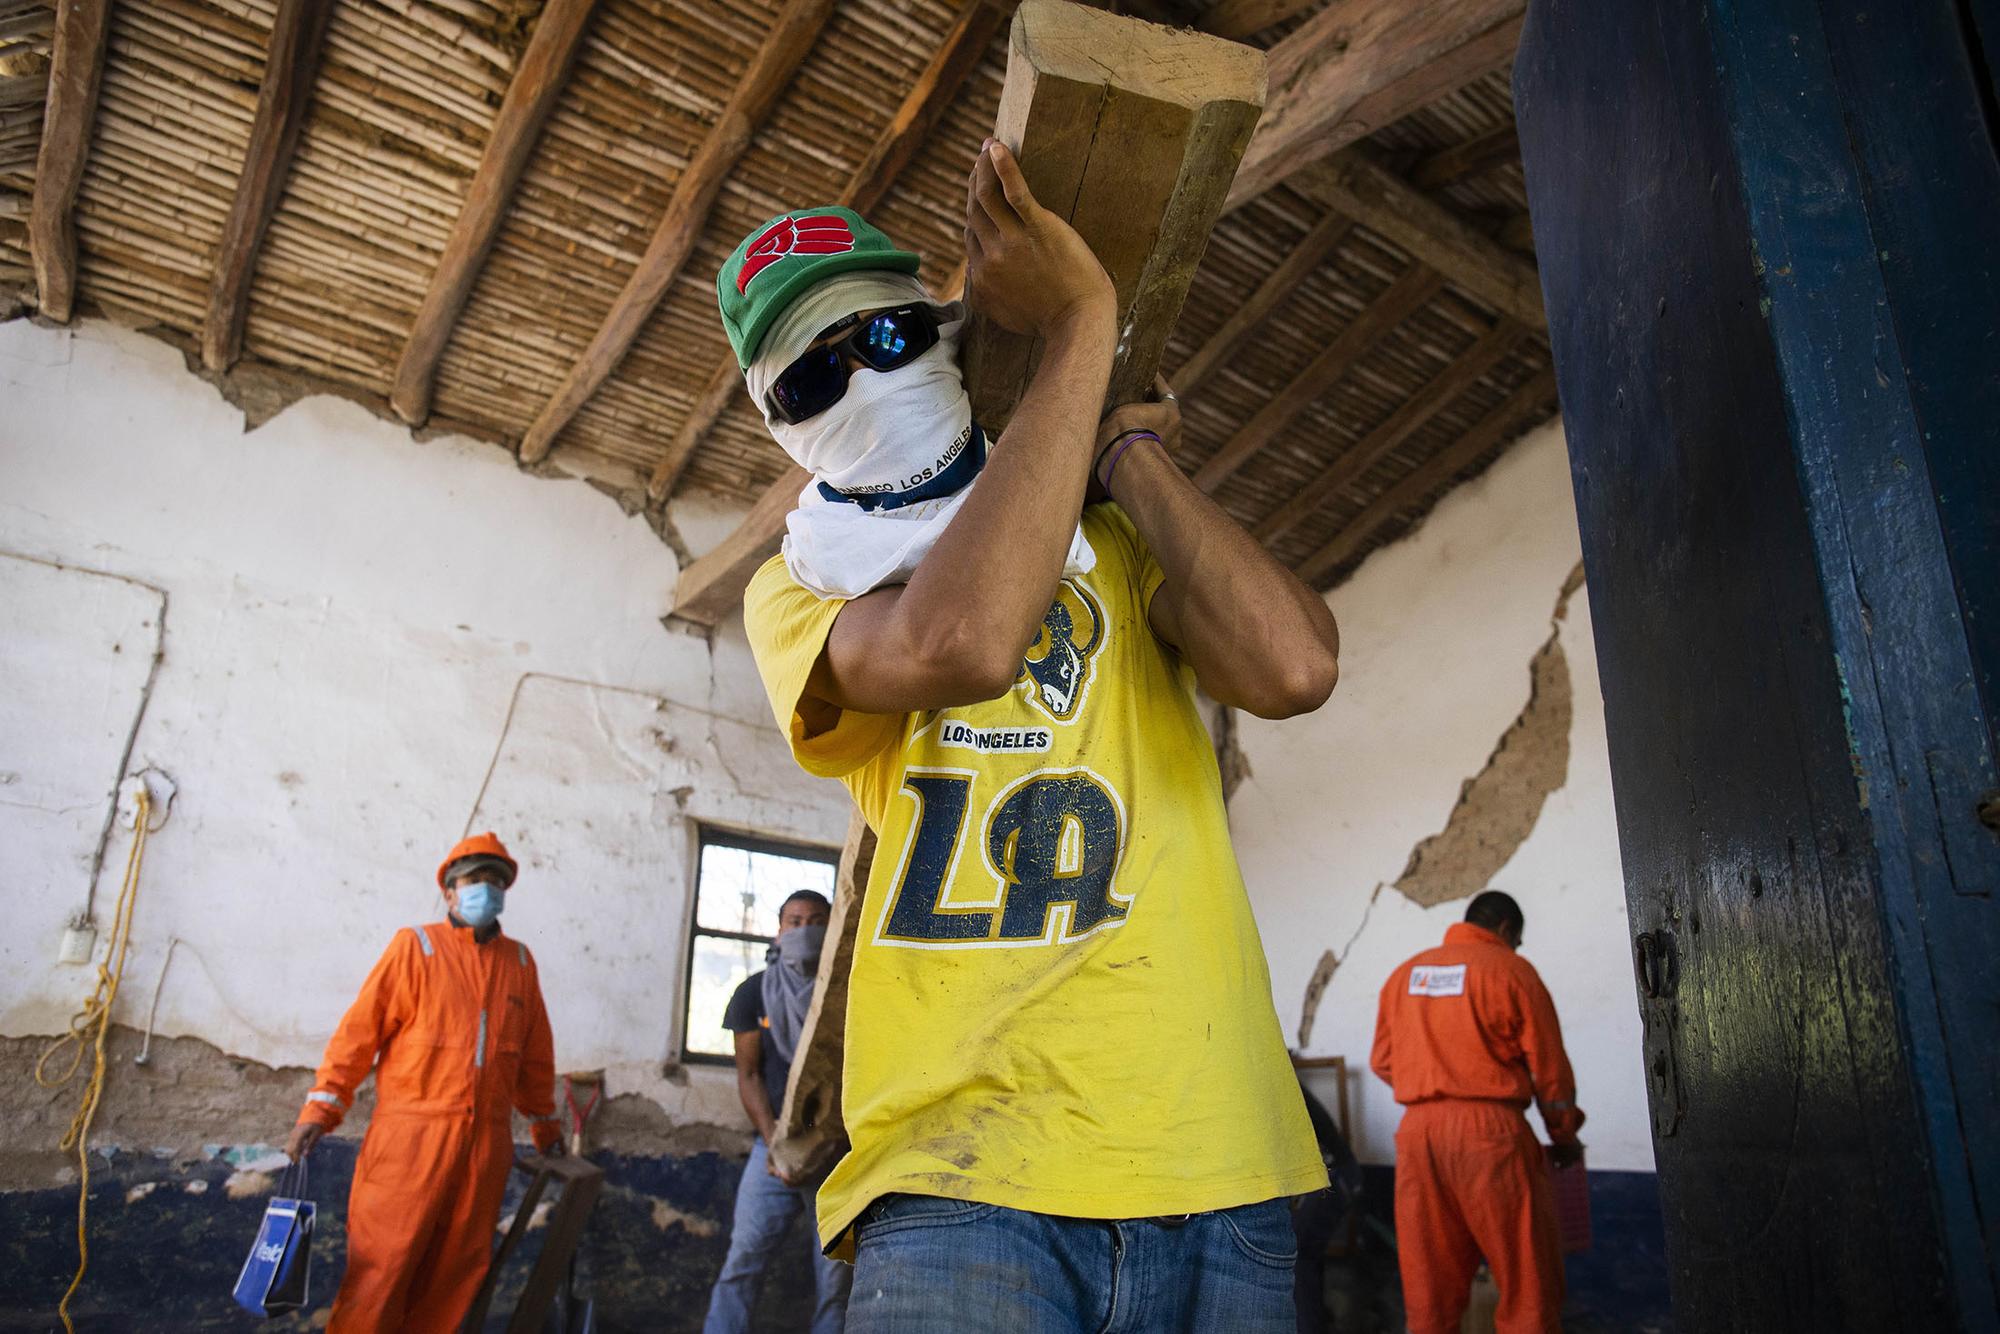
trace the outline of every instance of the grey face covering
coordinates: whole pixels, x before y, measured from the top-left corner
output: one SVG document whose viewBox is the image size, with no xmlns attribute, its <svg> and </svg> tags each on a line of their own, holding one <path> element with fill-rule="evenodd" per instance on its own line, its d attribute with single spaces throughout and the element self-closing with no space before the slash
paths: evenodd
<svg viewBox="0 0 2000 1334">
<path fill-rule="evenodd" d="M 796 1046 L 810 1003 L 826 929 L 825 925 L 809 925 L 792 929 L 780 935 L 767 950 L 767 966 L 761 986 L 768 1026 L 768 1037 L 781 1060 L 789 1065 L 796 1055 Z"/>
</svg>

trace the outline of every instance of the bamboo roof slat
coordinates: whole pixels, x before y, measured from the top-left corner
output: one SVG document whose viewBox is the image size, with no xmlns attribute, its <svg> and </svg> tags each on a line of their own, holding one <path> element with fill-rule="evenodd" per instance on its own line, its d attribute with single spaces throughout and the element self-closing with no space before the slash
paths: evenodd
<svg viewBox="0 0 2000 1334">
<path fill-rule="evenodd" d="M 337 387 L 383 409 L 395 370 L 546 0 L 355 0 L 335 6 L 303 129 L 250 283 L 245 354 Z M 783 0 L 599 0 L 435 365 L 434 416 L 489 440 L 517 440 L 594 338 L 645 253 L 650 235 L 769 32 Z M 685 257 L 611 372 L 570 415 L 556 463 L 621 488 L 657 480 L 749 501 L 790 468 L 725 364 L 712 275 L 739 237 L 775 212 L 834 200 L 879 144 L 898 103 L 965 12 L 955 0 L 841 0 L 687 240 Z M 249 140 L 277 7 L 274 0 L 119 0 L 112 6 L 94 128 L 76 191 L 78 297 L 122 317 L 193 335 Z M 1382 328 L 1215 486 L 1216 500 L 1248 525 L 1285 515 L 1267 535 L 1280 558 L 1306 568 L 1339 543 L 1317 577 L 1337 577 L 1553 405 L 1544 401 L 1453 469 L 1432 467 L 1548 368 L 1540 329 L 1456 379 L 1445 379 L 1494 324 L 1487 300 L 1450 281 Z M 1178 368 L 1221 333 L 1228 339 L 1183 401 L 1183 459 L 1208 464 L 1412 268 L 1411 240 L 1334 217 L 1300 189 L 1278 184 L 1217 225 L 1164 358 Z M 1519 162 L 1505 152 L 1513 112 L 1505 69 L 1478 78 L 1371 134 L 1364 149 L 1475 234 L 1518 249 L 1529 244 Z M 869 214 L 944 284 L 960 259 L 965 170 L 993 121 L 1005 65 L 1005 32 L 996 30 Z M 21 220 L 43 130 L 44 77 L 34 77 L 0 113 L 0 290 L 33 290 Z M 55 19 L 49 4 L 0 0 L 0 57 L 43 62 Z M 1310 2 L 1253 37 L 1267 47 L 1300 30 L 1324 5 Z M 1303 240 L 1317 233 L 1324 252 L 1284 268 Z M 1441 382 L 1455 392 L 1420 411 L 1409 407 Z M 1164 13 L 1197 14 L 1195 3 L 1154 0 Z M 1256 298 L 1259 318 L 1231 320 Z M 700 422 L 692 449 L 677 438 Z"/>
</svg>

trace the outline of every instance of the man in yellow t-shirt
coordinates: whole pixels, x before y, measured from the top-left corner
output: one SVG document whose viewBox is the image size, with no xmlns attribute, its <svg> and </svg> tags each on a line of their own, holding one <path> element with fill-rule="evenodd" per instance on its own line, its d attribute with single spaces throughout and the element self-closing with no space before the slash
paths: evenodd
<svg viewBox="0 0 2000 1334">
<path fill-rule="evenodd" d="M 881 840 L 858 920 L 848 1003 L 843 1109 L 852 1146 L 818 1195 L 819 1234 L 830 1250 L 856 1257 L 850 1331 L 1291 1330 L 1291 1196 L 1325 1186 L 1325 1173 L 1279 1030 L 1260 942 L 1230 845 L 1219 776 L 1194 690 L 1270 718 L 1316 709 L 1337 678 L 1337 633 L 1329 610 L 1187 481 L 1170 459 L 1179 417 L 1169 392 L 1098 421 L 1116 342 L 1113 293 L 1102 268 L 1068 224 L 1036 205 L 1007 149 L 988 141 L 972 173 L 967 225 L 970 300 L 992 320 L 1042 339 L 1042 359 L 1011 421 L 991 447 L 970 420 L 954 355 L 960 309 L 938 306 L 913 278 L 916 260 L 845 209 L 790 213 L 747 237 L 717 277 L 724 322 L 772 435 L 816 477 L 790 521 L 785 553 L 759 571 L 746 594 L 746 627 L 775 713 L 804 769 L 845 783 Z"/>
</svg>

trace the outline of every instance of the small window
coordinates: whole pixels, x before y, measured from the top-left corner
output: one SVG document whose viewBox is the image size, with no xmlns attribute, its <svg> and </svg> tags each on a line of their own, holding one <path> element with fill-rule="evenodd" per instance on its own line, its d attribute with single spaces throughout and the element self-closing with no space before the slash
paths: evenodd
<svg viewBox="0 0 2000 1334">
<path fill-rule="evenodd" d="M 813 890 L 832 900 L 839 850 L 791 844 L 705 828 L 700 833 L 695 907 L 684 1007 L 684 1060 L 733 1060 L 734 1038 L 722 1025 L 727 1004 L 743 980 L 766 966 L 766 949 L 777 933 L 779 910 L 786 899 L 801 888 Z"/>
</svg>

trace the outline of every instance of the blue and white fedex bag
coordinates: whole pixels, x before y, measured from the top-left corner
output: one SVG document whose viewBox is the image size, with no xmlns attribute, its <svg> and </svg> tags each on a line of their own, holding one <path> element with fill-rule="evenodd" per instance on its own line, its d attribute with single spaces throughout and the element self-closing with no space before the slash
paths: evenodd
<svg viewBox="0 0 2000 1334">
<path fill-rule="evenodd" d="M 315 1217 L 315 1203 L 307 1197 L 306 1161 L 302 1158 L 282 1174 L 276 1192 L 268 1203 L 258 1234 L 234 1288 L 234 1300 L 245 1309 L 260 1316 L 274 1316 L 301 1310 L 308 1304 L 311 1241 Z"/>
</svg>

